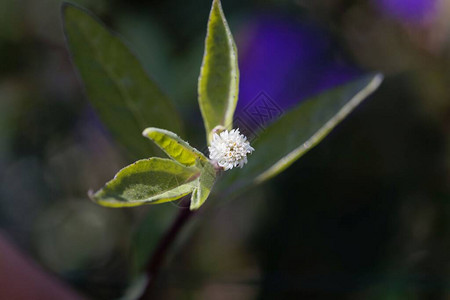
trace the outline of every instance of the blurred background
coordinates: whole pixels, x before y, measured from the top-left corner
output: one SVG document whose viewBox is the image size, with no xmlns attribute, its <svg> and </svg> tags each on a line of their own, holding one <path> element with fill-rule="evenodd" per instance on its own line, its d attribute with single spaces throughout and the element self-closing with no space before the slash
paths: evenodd
<svg viewBox="0 0 450 300">
<path fill-rule="evenodd" d="M 309 97 L 368 72 L 381 71 L 387 76 L 380 89 L 359 107 L 321 143 L 278 177 L 238 198 L 208 206 L 177 241 L 157 283 L 154 298 L 160 299 L 450 299 L 450 0 L 255 0 L 249 1 L 223 0 L 223 7 L 238 46 L 241 74 L 240 98 L 237 115 L 263 91 L 284 111 Z M 59 0 L 0 0 L 0 214 L 1 236 L 14 245 L 17 251 L 31 258 L 34 264 L 84 297 L 92 299 L 120 299 L 136 280 L 150 253 L 178 210 L 176 203 L 129 209 L 107 209 L 91 203 L 86 196 L 89 188 L 97 189 L 130 161 L 124 150 L 113 141 L 84 96 L 64 43 Z M 205 149 L 204 130 L 197 102 L 197 84 L 211 0 L 138 1 L 134 0 L 78 0 L 72 1 L 89 9 L 126 40 L 151 76 L 174 101 L 188 124 L 188 136 L 194 146 Z M 20 299 L 5 296 L 7 288 L 0 284 L 0 299 Z"/>
</svg>

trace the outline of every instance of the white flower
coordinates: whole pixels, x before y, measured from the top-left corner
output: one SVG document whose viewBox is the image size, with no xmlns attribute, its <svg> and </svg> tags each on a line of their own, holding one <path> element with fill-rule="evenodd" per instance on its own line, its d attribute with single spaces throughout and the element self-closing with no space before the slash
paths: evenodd
<svg viewBox="0 0 450 300">
<path fill-rule="evenodd" d="M 240 134 L 239 129 L 234 129 L 230 131 L 224 129 L 220 134 L 214 133 L 211 144 L 208 148 L 210 153 L 210 159 L 217 161 L 217 164 L 225 170 L 228 170 L 238 166 L 242 168 L 247 161 L 247 154 L 252 153 L 254 149 L 247 140 L 247 139 L 244 135 Z"/>
</svg>

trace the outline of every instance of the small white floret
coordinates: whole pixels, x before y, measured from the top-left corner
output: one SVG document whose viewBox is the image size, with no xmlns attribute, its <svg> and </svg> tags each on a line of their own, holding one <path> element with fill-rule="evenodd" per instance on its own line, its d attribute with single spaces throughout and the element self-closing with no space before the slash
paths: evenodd
<svg viewBox="0 0 450 300">
<path fill-rule="evenodd" d="M 224 170 L 228 170 L 238 166 L 242 168 L 247 162 L 247 154 L 253 153 L 254 149 L 247 140 L 247 139 L 244 135 L 240 134 L 239 129 L 232 129 L 231 131 L 225 130 L 220 133 L 221 134 L 214 133 L 212 138 L 211 147 L 209 145 L 210 159 L 216 161 L 218 165 L 224 169 Z"/>
</svg>

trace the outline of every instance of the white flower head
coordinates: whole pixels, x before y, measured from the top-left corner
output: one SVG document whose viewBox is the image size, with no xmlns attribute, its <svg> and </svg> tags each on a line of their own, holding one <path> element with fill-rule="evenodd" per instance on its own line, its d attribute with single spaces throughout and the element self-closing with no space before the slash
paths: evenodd
<svg viewBox="0 0 450 300">
<path fill-rule="evenodd" d="M 219 133 L 214 133 L 212 139 L 211 146 L 209 146 L 210 158 L 211 160 L 215 160 L 220 167 L 224 168 L 224 170 L 228 170 L 238 166 L 242 168 L 247 162 L 247 154 L 253 153 L 254 149 L 250 144 L 245 136 L 241 134 L 238 128 L 230 131 L 226 130 Z"/>
</svg>

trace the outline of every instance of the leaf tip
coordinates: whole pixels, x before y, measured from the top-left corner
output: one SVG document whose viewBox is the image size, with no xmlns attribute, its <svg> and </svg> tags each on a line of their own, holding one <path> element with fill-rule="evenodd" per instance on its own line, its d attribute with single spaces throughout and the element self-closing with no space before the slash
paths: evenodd
<svg viewBox="0 0 450 300">
<path fill-rule="evenodd" d="M 68 10 L 72 9 L 77 10 L 82 10 L 82 8 L 76 4 L 68 1 L 63 1 L 61 4 L 61 12 L 64 17 L 66 15 Z"/>
<path fill-rule="evenodd" d="M 164 130 L 154 127 L 149 127 L 145 129 L 144 129 L 142 133 L 142 134 L 144 137 L 148 137 L 150 135 L 155 132 L 163 132 Z"/>
<path fill-rule="evenodd" d="M 363 97 L 365 98 L 379 88 L 384 79 L 384 74 L 380 73 L 376 73 L 372 75 L 371 74 L 371 79 L 367 86 L 363 91 L 366 91 L 367 95 Z"/>
<path fill-rule="evenodd" d="M 63 26 L 65 30 L 65 21 L 67 13 L 67 10 L 73 7 L 73 3 L 68 2 L 64 1 L 63 1 L 60 6 L 60 11 L 62 18 L 63 22 Z"/>
<path fill-rule="evenodd" d="M 70 2 L 66 1 L 62 1 L 64 2 L 61 2 L 61 10 L 64 11 L 69 7 L 74 6 L 74 4 Z"/>
<path fill-rule="evenodd" d="M 218 10 L 222 11 L 222 5 L 220 0 L 213 0 L 212 3 L 212 9 L 220 9 Z"/>
<path fill-rule="evenodd" d="M 89 198 L 92 202 L 98 203 L 96 197 L 96 192 L 95 192 L 91 189 L 89 189 L 87 193 L 87 194 Z"/>
<path fill-rule="evenodd" d="M 142 133 L 143 136 L 146 137 L 151 133 L 152 129 L 153 128 L 147 128 L 143 130 Z"/>
<path fill-rule="evenodd" d="M 382 73 L 376 73 L 374 77 L 374 82 L 379 86 L 382 82 L 384 79 L 384 74 Z"/>
<path fill-rule="evenodd" d="M 198 210 L 199 209 L 201 205 L 200 201 L 197 201 L 198 195 L 198 188 L 194 188 L 191 194 L 190 205 L 189 209 L 192 211 Z"/>
</svg>

